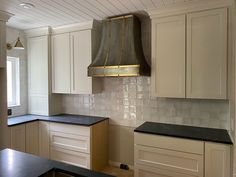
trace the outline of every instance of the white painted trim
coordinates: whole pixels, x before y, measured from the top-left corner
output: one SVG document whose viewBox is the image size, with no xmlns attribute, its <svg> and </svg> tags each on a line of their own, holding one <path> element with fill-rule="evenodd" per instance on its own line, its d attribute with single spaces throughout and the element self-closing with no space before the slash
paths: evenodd
<svg viewBox="0 0 236 177">
<path fill-rule="evenodd" d="M 183 4 L 181 4 L 177 6 L 171 6 L 163 8 L 156 9 L 152 9 L 148 10 L 147 11 L 151 19 L 154 18 L 173 15 L 182 14 L 198 11 L 212 9 L 225 7 L 229 7 L 233 5 L 234 1 L 232 0 L 221 0 L 207 1 L 207 0 L 205 1 L 195 2 Z"/>
<path fill-rule="evenodd" d="M 121 162 L 118 162 L 109 160 L 109 165 L 111 166 L 120 168 L 120 166 Z M 127 164 L 129 167 L 129 169 L 134 170 L 134 166 L 129 164 Z"/>
<path fill-rule="evenodd" d="M 28 37 L 34 37 L 43 36 L 51 34 L 51 27 L 41 27 L 43 28 L 38 28 L 27 30 L 24 31 L 25 35 Z"/>
<path fill-rule="evenodd" d="M 58 34 L 72 32 L 84 30 L 91 30 L 93 28 L 94 24 L 94 23 L 98 23 L 94 20 L 90 21 L 88 21 L 86 22 L 73 24 L 62 26 L 57 27 L 53 28 L 52 29 L 52 34 Z"/>
<path fill-rule="evenodd" d="M 9 19 L 10 18 L 14 15 L 15 14 L 13 14 L 3 11 L 0 10 L 0 21 L 2 21 L 7 22 Z"/>
</svg>

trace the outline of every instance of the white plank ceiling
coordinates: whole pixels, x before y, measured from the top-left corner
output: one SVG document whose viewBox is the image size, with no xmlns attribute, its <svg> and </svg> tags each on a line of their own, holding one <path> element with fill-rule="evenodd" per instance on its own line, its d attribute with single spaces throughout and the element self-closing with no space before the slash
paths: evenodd
<svg viewBox="0 0 236 177">
<path fill-rule="evenodd" d="M 110 16 L 140 11 L 145 11 L 148 9 L 162 8 L 165 7 L 179 4 L 190 3 L 194 1 L 205 1 L 203 0 L 0 0 L 0 10 L 8 12 L 15 15 L 9 20 L 8 25 L 19 29 L 28 29 L 46 26 L 52 26 L 52 27 L 82 22 L 94 19 L 100 20 Z M 32 3 L 36 8 L 29 9 L 25 9 L 18 5 L 23 2 Z"/>
</svg>

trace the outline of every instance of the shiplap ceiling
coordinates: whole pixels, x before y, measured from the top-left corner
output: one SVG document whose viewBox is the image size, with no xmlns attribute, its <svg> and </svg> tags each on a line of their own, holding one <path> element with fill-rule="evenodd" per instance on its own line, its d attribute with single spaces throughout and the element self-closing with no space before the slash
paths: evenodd
<svg viewBox="0 0 236 177">
<path fill-rule="evenodd" d="M 0 10 L 8 12 L 15 15 L 8 21 L 7 25 L 20 29 L 29 29 L 46 26 L 50 26 L 54 27 L 63 25 L 82 22 L 94 19 L 100 20 L 110 16 L 140 11 L 145 11 L 148 9 L 161 8 L 173 5 L 188 3 L 195 1 L 205 1 L 203 0 L 0 0 Z M 23 2 L 31 3 L 36 7 L 31 9 L 25 9 L 18 5 Z"/>
</svg>

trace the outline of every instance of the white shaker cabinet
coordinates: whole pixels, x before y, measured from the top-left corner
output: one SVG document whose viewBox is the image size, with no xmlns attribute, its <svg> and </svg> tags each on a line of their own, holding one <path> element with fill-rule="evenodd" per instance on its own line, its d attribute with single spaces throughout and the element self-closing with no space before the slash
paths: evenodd
<svg viewBox="0 0 236 177">
<path fill-rule="evenodd" d="M 96 78 L 92 78 L 87 76 L 87 67 L 91 64 L 92 60 L 95 56 L 95 52 L 98 47 L 99 38 L 98 33 L 100 29 L 96 22 L 91 22 L 85 25 L 79 25 L 72 27 L 60 27 L 53 29 L 52 42 L 52 93 L 71 94 L 90 94 L 100 92 L 101 86 L 100 80 Z"/>
<path fill-rule="evenodd" d="M 90 30 L 84 30 L 82 31 L 81 31 L 70 33 L 71 51 L 71 93 L 76 94 L 90 94 L 101 91 L 100 90 L 100 88 L 99 79 L 90 77 L 87 76 L 87 69 L 90 64 L 91 64 L 93 55 L 92 48 L 93 43 L 92 38 L 92 31 Z"/>
<path fill-rule="evenodd" d="M 208 10 L 193 12 L 182 13 L 182 15 L 162 16 L 151 16 L 152 20 L 152 91 L 152 95 L 159 97 L 186 98 L 213 99 L 227 99 L 227 8 L 219 8 L 221 9 Z"/>
<path fill-rule="evenodd" d="M 196 98 L 219 99 L 227 99 L 227 33 L 227 8 L 222 9 L 210 10 L 206 11 L 191 13 L 187 15 L 187 98 Z"/>
<path fill-rule="evenodd" d="M 28 96 L 29 104 L 29 113 L 34 114 L 44 115 L 48 115 L 49 110 L 48 101 L 49 103 L 48 96 L 48 81 L 47 83 L 48 77 L 48 36 L 44 35 L 46 36 L 32 37 L 28 38 L 27 42 L 28 44 L 28 51 L 27 49 L 28 55 L 28 82 L 29 98 Z"/>
<path fill-rule="evenodd" d="M 178 15 L 180 16 L 165 17 L 152 20 L 152 38 L 155 40 L 152 40 L 152 85 L 152 89 L 153 95 L 160 97 L 172 97 L 185 98 L 185 15 Z"/>
<path fill-rule="evenodd" d="M 134 132 L 134 161 L 135 177 L 230 177 L 230 173 L 231 167 L 230 163 L 231 161 L 231 145 L 193 140 L 181 138 L 172 137 L 142 133 Z"/>
<path fill-rule="evenodd" d="M 51 44 L 52 50 L 52 92 L 55 93 L 69 93 L 71 92 L 70 85 L 71 84 L 70 69 L 71 64 L 70 61 L 70 37 L 69 33 L 64 34 L 53 35 L 52 38 L 52 46 Z"/>
<path fill-rule="evenodd" d="M 27 47 L 28 59 L 28 114 L 47 115 L 53 115 L 61 113 L 60 99 L 60 95 L 52 95 L 51 86 L 51 63 L 50 36 L 51 30 L 49 27 L 33 29 L 25 31 L 27 37 L 27 41 L 28 49 Z"/>
</svg>

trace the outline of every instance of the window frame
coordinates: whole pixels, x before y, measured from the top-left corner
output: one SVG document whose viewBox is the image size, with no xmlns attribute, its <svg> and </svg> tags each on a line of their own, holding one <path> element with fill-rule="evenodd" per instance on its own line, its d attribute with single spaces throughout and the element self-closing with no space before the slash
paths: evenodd
<svg viewBox="0 0 236 177">
<path fill-rule="evenodd" d="M 20 67 L 20 62 L 18 57 L 7 56 L 7 62 L 11 62 L 12 66 L 12 102 L 7 101 L 8 107 L 13 107 L 20 106 L 20 71 L 19 73 Z M 8 87 L 7 90 L 7 94 L 9 92 L 9 91 Z M 8 98 L 8 94 L 7 95 Z M 7 72 L 8 74 L 8 71 Z"/>
</svg>

